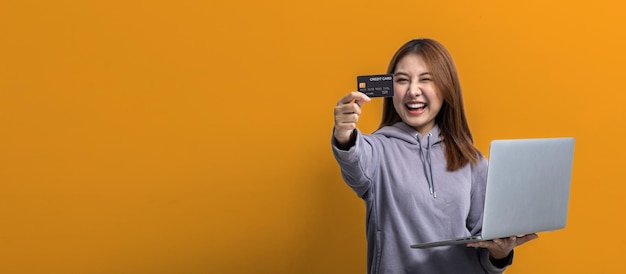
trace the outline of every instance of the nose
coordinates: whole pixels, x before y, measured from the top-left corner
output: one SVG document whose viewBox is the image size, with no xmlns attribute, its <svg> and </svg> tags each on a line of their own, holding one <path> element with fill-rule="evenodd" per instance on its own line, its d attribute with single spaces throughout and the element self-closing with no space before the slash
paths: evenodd
<svg viewBox="0 0 626 274">
<path fill-rule="evenodd" d="M 417 82 L 413 81 L 412 80 L 409 86 L 409 95 L 413 97 L 417 97 L 422 95 L 422 91 L 420 87 Z"/>
</svg>

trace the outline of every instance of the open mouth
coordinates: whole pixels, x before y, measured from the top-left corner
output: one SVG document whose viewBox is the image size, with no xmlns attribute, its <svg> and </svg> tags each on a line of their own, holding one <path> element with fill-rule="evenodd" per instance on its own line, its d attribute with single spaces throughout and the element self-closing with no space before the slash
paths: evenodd
<svg viewBox="0 0 626 274">
<path fill-rule="evenodd" d="M 423 110 L 427 105 L 424 103 L 409 103 L 405 106 L 411 111 L 416 111 Z"/>
</svg>

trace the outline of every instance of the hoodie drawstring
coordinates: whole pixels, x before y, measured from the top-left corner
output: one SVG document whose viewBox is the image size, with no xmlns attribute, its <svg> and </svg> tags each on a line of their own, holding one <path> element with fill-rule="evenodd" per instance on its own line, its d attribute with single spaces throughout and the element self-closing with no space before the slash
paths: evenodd
<svg viewBox="0 0 626 274">
<path fill-rule="evenodd" d="M 419 136 L 420 135 L 416 136 L 420 147 L 420 154 L 424 170 L 428 184 L 430 193 L 436 199 L 436 193 L 434 179 L 432 169 L 432 164 L 431 160 L 432 156 L 432 145 L 430 137 L 432 136 L 432 133 L 427 133 L 427 147 L 428 153 L 427 157 L 424 156 L 423 149 L 421 144 L 421 140 Z"/>
</svg>

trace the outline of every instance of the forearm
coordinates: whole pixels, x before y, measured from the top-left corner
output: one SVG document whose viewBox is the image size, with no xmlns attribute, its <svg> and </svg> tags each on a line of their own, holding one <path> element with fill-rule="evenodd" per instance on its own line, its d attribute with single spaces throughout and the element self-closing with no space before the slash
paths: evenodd
<svg viewBox="0 0 626 274">
<path fill-rule="evenodd" d="M 514 253 L 512 250 L 508 257 L 499 260 L 497 259 L 492 259 L 490 255 L 488 250 L 484 248 L 477 248 L 477 252 L 479 252 L 480 262 L 483 267 L 488 273 L 493 274 L 499 274 L 503 272 L 506 268 L 512 264 Z"/>
<path fill-rule="evenodd" d="M 358 130 L 354 130 L 354 143 L 348 146 L 344 149 L 338 145 L 334 137 L 333 136 L 332 145 L 333 154 L 341 168 L 342 175 L 345 182 L 361 197 L 368 191 L 371 184 L 374 169 L 377 161 L 374 155 L 376 153 L 371 143 L 372 140 L 363 135 Z"/>
<path fill-rule="evenodd" d="M 333 130 L 333 145 L 337 147 L 340 150 L 346 151 L 348 150 L 355 145 L 356 141 L 357 131 L 356 129 L 352 131 L 352 132 L 347 140 L 342 141 L 338 139 L 335 133 L 335 127 Z"/>
</svg>

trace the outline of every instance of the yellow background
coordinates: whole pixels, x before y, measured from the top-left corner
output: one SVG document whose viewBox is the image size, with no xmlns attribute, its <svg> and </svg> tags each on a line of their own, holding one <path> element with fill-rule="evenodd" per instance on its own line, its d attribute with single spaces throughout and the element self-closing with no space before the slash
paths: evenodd
<svg viewBox="0 0 626 274">
<path fill-rule="evenodd" d="M 365 273 L 364 205 L 342 181 L 329 146 L 333 121 L 332 109 L 338 99 L 355 88 L 355 75 L 383 73 L 391 56 L 401 44 L 414 37 L 430 37 L 443 42 L 455 58 L 463 85 L 466 107 L 477 146 L 487 154 L 489 141 L 498 138 L 574 136 L 577 141 L 568 225 L 564 230 L 540 234 L 540 239 L 517 249 L 515 263 L 506 273 L 623 273 L 624 239 L 624 156 L 626 152 L 624 122 L 624 68 L 626 64 L 626 19 L 622 1 L 402 1 L 158 1 L 0 1 L 0 273 Z M 360 128 L 368 133 L 375 129 L 380 119 L 381 102 L 378 98 L 365 106 Z"/>
</svg>

